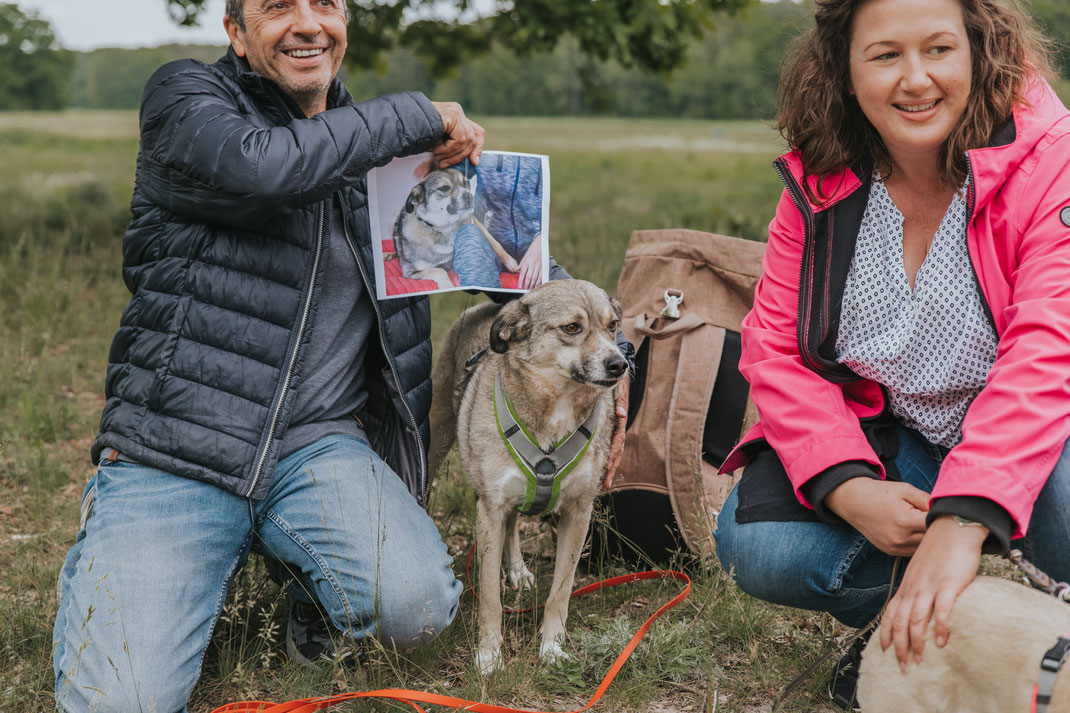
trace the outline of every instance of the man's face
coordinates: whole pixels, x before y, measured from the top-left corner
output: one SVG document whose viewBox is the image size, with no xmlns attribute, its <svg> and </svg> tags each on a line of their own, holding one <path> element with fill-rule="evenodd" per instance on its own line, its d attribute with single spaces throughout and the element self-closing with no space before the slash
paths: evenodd
<svg viewBox="0 0 1070 713">
<path fill-rule="evenodd" d="M 327 91 L 339 68 L 347 46 L 346 13 L 342 0 L 245 0 L 244 9 L 245 29 L 240 28 L 229 16 L 224 18 L 224 25 L 236 53 L 247 59 L 253 71 L 274 81 L 302 107 L 307 115 L 312 116 L 325 110 Z"/>
</svg>

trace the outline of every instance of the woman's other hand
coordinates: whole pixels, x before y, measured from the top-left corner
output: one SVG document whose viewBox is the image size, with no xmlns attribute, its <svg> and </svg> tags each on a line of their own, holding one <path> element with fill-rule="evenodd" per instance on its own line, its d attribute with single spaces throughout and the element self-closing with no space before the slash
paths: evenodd
<svg viewBox="0 0 1070 713">
<path fill-rule="evenodd" d="M 841 484 L 825 497 L 824 504 L 862 534 L 871 543 L 883 552 L 893 556 L 911 556 L 918 547 L 926 530 L 925 522 L 928 509 L 929 494 L 907 483 L 879 480 L 867 477 L 855 477 Z"/>
<path fill-rule="evenodd" d="M 934 618 L 935 645 L 942 647 L 948 642 L 949 621 L 953 606 L 958 596 L 975 577 L 980 560 L 982 545 L 988 534 L 987 528 L 979 525 L 961 526 L 949 515 L 935 519 L 908 565 L 901 585 L 884 612 L 880 629 L 880 644 L 884 650 L 894 643 L 896 656 L 902 671 L 906 673 L 909 654 L 913 650 L 916 663 L 921 663 L 927 625 Z"/>
</svg>

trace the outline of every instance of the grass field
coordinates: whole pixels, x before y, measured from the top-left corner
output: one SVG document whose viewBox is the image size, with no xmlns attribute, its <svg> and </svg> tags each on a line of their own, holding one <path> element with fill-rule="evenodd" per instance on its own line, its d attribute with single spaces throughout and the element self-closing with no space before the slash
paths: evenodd
<svg viewBox="0 0 1070 713">
<path fill-rule="evenodd" d="M 55 615 L 55 577 L 75 533 L 80 493 L 92 471 L 87 455 L 100 413 L 108 346 L 128 296 L 120 275 L 120 241 L 127 219 L 137 141 L 135 113 L 0 114 L 0 151 L 7 170 L 0 172 L 0 482 L 0 712 L 52 711 L 51 625 Z M 684 227 L 762 239 L 781 186 L 769 164 L 780 148 L 776 135 L 761 123 L 486 118 L 489 148 L 551 154 L 552 186 L 550 251 L 574 274 L 613 290 L 631 230 L 641 228 Z M 536 710 L 572 710 L 584 704 L 615 655 L 647 615 L 678 592 L 676 582 L 638 584 L 575 601 L 570 619 L 572 663 L 546 668 L 536 661 L 537 620 L 527 615 L 506 621 L 510 664 L 502 674 L 484 682 L 469 669 L 475 631 L 473 597 L 466 592 L 457 622 L 433 645 L 413 652 L 371 650 L 368 663 L 355 674 L 337 665 L 310 671 L 287 662 L 281 639 L 285 607 L 258 565 L 251 565 L 237 578 L 190 707 L 197 712 L 237 699 L 279 700 L 372 687 L 410 687 Z M 722 572 L 695 572 L 692 597 L 657 623 L 597 710 L 739 712 L 766 710 L 777 690 L 844 632 L 830 618 L 763 605 L 738 592 Z M 461 571 L 474 530 L 472 497 L 454 469 L 436 484 L 431 507 Z M 545 593 L 551 567 L 549 533 L 532 527 L 524 544 Z M 436 338 L 472 297 L 449 295 L 433 299 Z M 784 710 L 826 711 L 818 689 L 826 674 L 820 672 Z M 608 564 L 582 575 L 581 584 L 624 570 Z M 394 709 L 386 704 L 350 704 L 349 711 Z"/>
</svg>

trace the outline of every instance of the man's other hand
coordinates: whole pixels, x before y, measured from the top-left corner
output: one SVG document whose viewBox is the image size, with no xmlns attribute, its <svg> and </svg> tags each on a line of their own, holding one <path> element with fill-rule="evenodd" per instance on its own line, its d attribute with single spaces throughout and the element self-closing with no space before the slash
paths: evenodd
<svg viewBox="0 0 1070 713">
<path fill-rule="evenodd" d="M 468 157 L 473 165 L 477 165 L 483 150 L 485 132 L 483 128 L 466 117 L 461 106 L 455 102 L 431 102 L 442 118 L 445 136 L 442 142 L 435 146 L 432 152 L 440 168 L 445 168 L 459 163 Z"/>
</svg>

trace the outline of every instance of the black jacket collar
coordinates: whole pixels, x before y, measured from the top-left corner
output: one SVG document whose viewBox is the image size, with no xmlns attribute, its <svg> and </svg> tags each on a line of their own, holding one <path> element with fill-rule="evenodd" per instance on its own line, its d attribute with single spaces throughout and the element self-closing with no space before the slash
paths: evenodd
<svg viewBox="0 0 1070 713">
<path fill-rule="evenodd" d="M 237 83 L 262 106 L 282 106 L 294 117 L 307 118 L 297 103 L 274 81 L 253 71 L 244 57 L 238 56 L 232 47 L 228 47 L 227 53 L 216 62 L 214 66 Z M 342 82 L 335 76 L 328 92 L 327 105 L 328 109 L 351 104 L 355 102 Z"/>
</svg>

